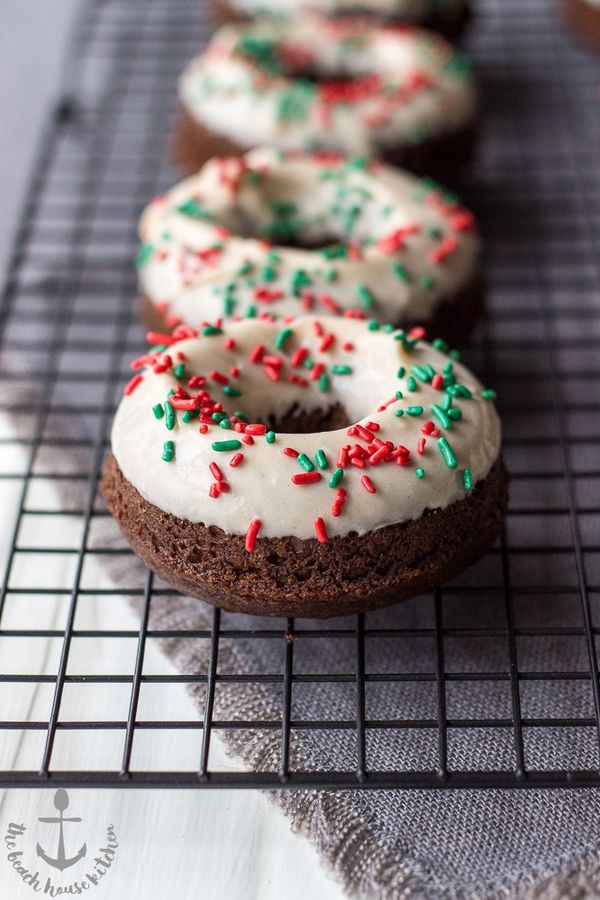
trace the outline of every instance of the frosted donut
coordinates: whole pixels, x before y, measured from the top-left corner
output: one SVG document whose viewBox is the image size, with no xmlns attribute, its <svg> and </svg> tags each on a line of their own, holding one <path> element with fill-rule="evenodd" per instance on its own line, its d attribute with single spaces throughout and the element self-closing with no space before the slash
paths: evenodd
<svg viewBox="0 0 600 900">
<path fill-rule="evenodd" d="M 133 365 L 136 373 L 126 387 L 112 428 L 112 453 L 104 470 L 103 489 L 107 504 L 136 553 L 165 580 L 181 590 L 232 610 L 279 615 L 331 616 L 378 607 L 427 590 L 454 575 L 486 551 L 499 533 L 506 505 L 506 479 L 500 457 L 500 425 L 493 397 L 440 341 L 433 346 L 392 327 L 333 317 L 307 317 L 285 324 L 260 320 L 233 322 L 221 328 L 207 326 L 199 333 L 183 328 Z"/>
<path fill-rule="evenodd" d="M 243 157 L 211 160 L 200 172 L 153 201 L 143 213 L 140 224 L 139 274 L 147 324 L 160 330 L 182 322 L 193 326 L 227 317 L 257 316 L 263 313 L 294 317 L 308 311 L 367 317 L 408 327 L 423 323 L 432 335 L 440 335 L 454 344 L 462 342 L 479 315 L 482 299 L 479 258 L 480 242 L 473 216 L 441 188 L 384 165 L 366 164 L 364 160 L 285 155 L 273 150 L 255 150 Z"/>
<path fill-rule="evenodd" d="M 209 157 L 221 154 L 238 155 L 255 146 L 268 145 L 289 151 L 332 151 L 346 155 L 378 156 L 388 162 L 443 181 L 453 181 L 472 151 L 477 113 L 477 93 L 466 58 L 438 35 L 409 26 L 395 28 L 373 25 L 363 20 L 330 20 L 313 16 L 289 23 L 269 20 L 225 26 L 217 31 L 202 54 L 185 69 L 178 88 L 183 115 L 173 145 L 173 153 L 185 174 L 196 172 Z"/>
<path fill-rule="evenodd" d="M 217 5 L 218 19 L 224 21 L 261 16 L 271 16 L 281 18 L 298 18 L 309 13 L 317 13 L 329 16 L 356 15 L 367 16 L 380 22 L 391 23 L 414 23 L 432 30 L 438 31 L 452 40 L 459 36 L 470 17 L 469 4 L 464 0 L 223 0 Z"/>
</svg>

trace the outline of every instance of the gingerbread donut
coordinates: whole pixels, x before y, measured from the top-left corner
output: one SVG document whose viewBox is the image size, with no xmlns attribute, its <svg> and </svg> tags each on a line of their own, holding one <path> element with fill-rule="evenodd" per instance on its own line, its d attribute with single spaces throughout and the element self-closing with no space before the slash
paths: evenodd
<svg viewBox="0 0 600 900">
<path fill-rule="evenodd" d="M 391 24 L 414 23 L 431 30 L 437 31 L 450 39 L 457 39 L 470 19 L 470 8 L 467 0 L 221 0 L 217 4 L 217 22 L 234 21 L 262 16 L 272 16 L 278 18 L 298 18 L 309 13 L 317 13 L 332 17 L 355 15 L 370 18 L 381 23 Z"/>
<path fill-rule="evenodd" d="M 226 317 L 256 316 L 266 312 L 279 316 L 295 316 L 312 311 L 370 318 L 407 327 L 423 323 L 431 335 L 439 335 L 456 345 L 463 341 L 480 313 L 483 295 L 480 272 L 480 242 L 473 216 L 443 189 L 384 165 L 327 156 L 296 156 L 272 150 L 255 150 L 242 157 L 210 160 L 200 172 L 153 201 L 141 216 L 139 270 L 146 324 L 164 330 L 180 322 L 194 326 Z"/>
<path fill-rule="evenodd" d="M 380 607 L 425 591 L 455 575 L 489 549 L 501 528 L 506 504 L 506 478 L 500 456 L 500 426 L 491 391 L 485 390 L 441 341 L 430 345 L 393 327 L 338 318 L 309 316 L 285 324 L 251 319 L 196 331 L 183 327 L 172 336 L 150 335 L 163 344 L 137 362 L 114 421 L 111 452 L 103 477 L 103 491 L 109 508 L 135 551 L 153 570 L 178 589 L 228 609 L 261 614 L 327 617 Z"/>
<path fill-rule="evenodd" d="M 173 142 L 173 154 L 184 174 L 194 173 L 213 155 L 239 155 L 255 146 L 266 145 L 289 151 L 332 151 L 345 155 L 377 156 L 394 165 L 452 183 L 473 153 L 479 100 L 466 58 L 437 35 L 409 26 L 392 28 L 374 25 L 359 19 L 329 20 L 314 16 L 291 22 L 261 20 L 254 23 L 225 26 L 217 31 L 204 52 L 187 67 L 180 81 L 181 118 Z"/>
</svg>

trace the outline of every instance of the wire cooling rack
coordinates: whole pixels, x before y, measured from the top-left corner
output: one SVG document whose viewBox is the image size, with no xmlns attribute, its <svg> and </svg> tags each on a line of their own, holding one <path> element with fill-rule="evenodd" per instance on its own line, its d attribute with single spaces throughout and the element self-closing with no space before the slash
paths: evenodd
<svg viewBox="0 0 600 900">
<path fill-rule="evenodd" d="M 205 627 L 179 633 L 152 626 L 152 607 L 175 594 L 147 573 L 134 586 L 105 584 L 96 565 L 111 555 L 135 565 L 125 546 L 98 546 L 94 528 L 108 516 L 98 497 L 98 478 L 115 404 L 143 340 L 135 310 L 136 280 L 132 265 L 137 214 L 148 199 L 175 179 L 165 160 L 165 138 L 173 117 L 175 77 L 203 38 L 197 0 L 107 0 L 89 3 L 71 49 L 65 91 L 49 122 L 18 231 L 3 302 L 0 481 L 9 540 L 0 604 L 0 784 L 16 786 L 71 785 L 237 787 L 500 787 L 600 785 L 600 698 L 596 649 L 600 592 L 600 421 L 600 277 L 597 239 L 600 227 L 598 64 L 569 35 L 550 0 L 481 0 L 468 44 L 482 80 L 487 109 L 482 154 L 468 186 L 467 199 L 479 214 L 487 242 L 488 315 L 467 359 L 498 390 L 505 427 L 505 451 L 512 478 L 511 505 L 505 534 L 493 553 L 452 584 L 386 613 L 335 622 L 249 621 L 211 610 Z M 272 767 L 219 769 L 211 763 L 211 735 L 239 731 L 276 736 Z M 218 719 L 215 712 L 220 689 L 249 690 L 267 685 L 278 698 L 277 715 L 248 721 Z M 206 668 L 192 673 L 147 670 L 148 645 L 179 635 L 206 648 Z M 302 734 L 339 738 L 339 762 L 309 769 L 296 762 L 293 743 Z M 189 765 L 170 766 L 149 756 L 136 763 L 137 741 L 155 749 L 167 731 L 190 748 Z M 168 694 L 183 683 L 203 688 L 204 707 L 195 717 L 177 718 Z M 339 688 L 346 699 L 309 716 L 297 702 L 302 691 Z M 222 664 L 225 647 L 255 646 L 256 668 L 242 672 Z M 372 748 L 375 733 L 387 748 L 400 740 L 412 742 L 414 753 L 382 766 Z M 123 595 L 136 602 L 137 626 L 128 629 L 110 604 Z M 321 641 L 326 667 L 308 672 L 301 651 Z M 113 754 L 90 767 L 89 741 L 102 738 Z M 147 691 L 162 692 L 165 712 L 144 713 Z M 385 645 L 394 662 L 382 670 L 379 649 Z M 397 691 L 398 707 L 390 717 L 389 691 Z M 385 708 L 377 707 L 377 689 L 388 691 Z"/>
</svg>

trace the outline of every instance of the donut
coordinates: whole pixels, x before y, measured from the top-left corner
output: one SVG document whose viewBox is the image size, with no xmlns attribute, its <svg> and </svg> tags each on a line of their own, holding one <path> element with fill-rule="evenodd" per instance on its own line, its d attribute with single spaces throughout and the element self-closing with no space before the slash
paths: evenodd
<svg viewBox="0 0 600 900">
<path fill-rule="evenodd" d="M 187 66 L 179 82 L 180 119 L 172 141 L 172 155 L 183 174 L 193 174 L 213 155 L 239 155 L 256 146 L 271 146 L 288 151 L 332 151 L 348 156 L 374 156 L 397 166 L 453 184 L 474 150 L 478 104 L 477 93 L 467 59 L 439 36 L 412 26 L 394 27 L 377 26 L 360 19 L 329 20 L 314 16 L 291 22 L 271 20 L 224 26 L 216 32 L 205 51 Z"/>
<path fill-rule="evenodd" d="M 148 335 L 158 345 L 133 364 L 134 373 L 118 406 L 102 482 L 106 504 L 134 550 L 161 578 L 179 590 L 229 610 L 268 615 L 329 617 L 377 608 L 426 591 L 454 576 L 489 549 L 500 531 L 506 507 L 506 475 L 501 461 L 499 421 L 492 391 L 484 388 L 441 340 L 430 345 L 414 335 L 377 322 L 308 316 L 285 323 L 248 319 L 195 330 L 183 325 L 171 335 Z"/>
<path fill-rule="evenodd" d="M 459 37 L 470 18 L 470 7 L 466 0 L 290 0 L 225 0 L 219 0 L 216 9 L 216 20 L 220 23 L 268 15 L 280 18 L 298 18 L 309 13 L 317 13 L 333 17 L 356 15 L 371 18 L 379 22 L 389 24 L 414 23 L 431 30 L 438 31 L 450 40 Z"/>
<path fill-rule="evenodd" d="M 563 0 L 566 15 L 571 25 L 585 42 L 594 49 L 600 50 L 600 0 Z"/>
<path fill-rule="evenodd" d="M 382 164 L 368 163 L 362 158 L 343 159 L 330 155 L 295 155 L 262 148 L 241 157 L 212 159 L 198 173 L 156 199 L 143 212 L 140 224 L 141 245 L 138 260 L 144 319 L 149 327 L 164 331 L 181 322 L 193 326 L 227 317 L 254 317 L 265 313 L 293 317 L 312 311 L 373 318 L 405 327 L 420 323 L 455 346 L 463 341 L 480 314 L 483 297 L 479 258 L 480 242 L 473 216 L 442 188 Z"/>
</svg>

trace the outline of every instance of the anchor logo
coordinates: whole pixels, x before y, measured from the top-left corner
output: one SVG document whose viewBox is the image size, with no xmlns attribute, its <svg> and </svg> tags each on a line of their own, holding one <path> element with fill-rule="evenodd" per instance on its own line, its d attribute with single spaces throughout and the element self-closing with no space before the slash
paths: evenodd
<svg viewBox="0 0 600 900">
<path fill-rule="evenodd" d="M 56 857 L 54 858 L 48 855 L 38 842 L 36 847 L 37 855 L 51 866 L 62 871 L 74 865 L 86 855 L 87 849 L 85 842 L 75 855 L 70 858 L 66 857 L 65 848 L 63 827 L 65 822 L 82 822 L 81 817 L 76 817 L 66 818 L 63 814 L 69 805 L 69 800 L 67 792 L 61 788 L 56 791 L 54 798 L 54 806 L 59 812 L 59 817 L 40 817 L 39 821 L 43 823 L 59 824 L 59 837 Z"/>
</svg>

